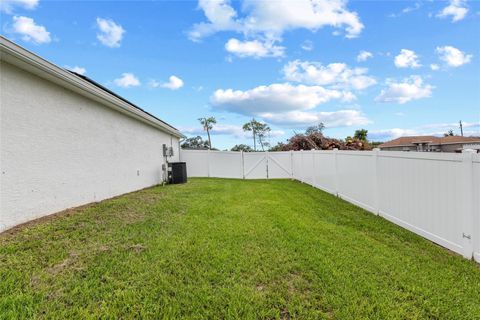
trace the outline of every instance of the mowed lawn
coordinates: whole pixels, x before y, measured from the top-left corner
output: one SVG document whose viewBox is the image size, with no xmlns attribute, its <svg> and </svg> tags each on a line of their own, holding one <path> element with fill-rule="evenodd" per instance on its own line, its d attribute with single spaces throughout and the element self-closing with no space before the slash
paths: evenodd
<svg viewBox="0 0 480 320">
<path fill-rule="evenodd" d="M 478 265 L 340 199 L 301 183 L 287 180 L 249 181 L 222 179 L 192 179 L 186 184 L 151 188 L 67 212 L 0 234 L 0 319 L 40 318 L 61 319 L 141 319 L 295 319 L 480 319 L 480 269 Z"/>
</svg>

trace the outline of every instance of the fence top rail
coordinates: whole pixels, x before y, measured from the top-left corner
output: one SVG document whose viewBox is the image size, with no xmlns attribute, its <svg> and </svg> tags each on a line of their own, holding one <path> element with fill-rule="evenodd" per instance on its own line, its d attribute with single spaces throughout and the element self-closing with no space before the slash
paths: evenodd
<svg viewBox="0 0 480 320">
<path fill-rule="evenodd" d="M 181 149 L 181 152 L 192 153 L 215 153 L 220 154 L 218 153 L 227 154 L 239 154 L 242 152 L 238 151 L 228 151 L 210 150 L 201 150 L 185 149 Z"/>
<path fill-rule="evenodd" d="M 429 160 L 446 161 L 461 162 L 464 156 L 460 153 L 450 153 L 420 152 L 416 152 L 394 151 L 379 151 L 378 156 L 385 158 L 401 158 L 408 159 Z"/>
<path fill-rule="evenodd" d="M 362 156 L 371 156 L 375 155 L 376 152 L 374 151 L 362 151 L 344 150 L 338 150 L 337 153 L 339 155 L 345 155 Z"/>
<path fill-rule="evenodd" d="M 242 151 L 231 151 L 211 150 L 205 150 L 201 149 L 197 150 L 193 149 L 181 149 L 181 152 L 194 153 L 201 153 L 222 154 L 240 154 L 241 152 Z M 251 152 L 243 152 L 245 154 L 258 154 L 262 155 L 266 153 L 271 154 L 290 154 L 291 151 L 253 151 Z"/>
<path fill-rule="evenodd" d="M 189 149 L 181 149 L 181 152 L 185 152 L 198 153 L 208 152 L 210 150 L 197 149 L 199 150 Z"/>
<path fill-rule="evenodd" d="M 378 151 L 378 156 L 384 158 L 397 158 L 410 159 L 427 160 L 446 161 L 461 162 L 463 158 L 462 153 L 446 153 L 424 152 L 387 151 Z M 295 155 L 300 155 L 301 153 L 308 154 L 317 154 L 332 155 L 336 153 L 337 155 L 370 156 L 377 154 L 377 151 L 364 151 L 342 150 L 301 150 L 299 151 L 266 151 L 244 152 L 244 155 L 263 155 L 267 153 L 271 155 L 280 154 L 288 154 L 292 153 Z M 195 153 L 228 154 L 240 154 L 242 151 L 230 151 L 208 150 L 200 150 L 182 149 L 181 152 L 194 154 Z M 480 162 L 480 154 L 473 154 L 472 156 L 475 163 Z"/>
</svg>

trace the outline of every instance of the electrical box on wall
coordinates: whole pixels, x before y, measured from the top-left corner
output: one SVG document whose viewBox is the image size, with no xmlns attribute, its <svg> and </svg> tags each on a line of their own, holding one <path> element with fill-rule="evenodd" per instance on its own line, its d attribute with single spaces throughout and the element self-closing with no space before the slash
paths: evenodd
<svg viewBox="0 0 480 320">
<path fill-rule="evenodd" d="M 172 157 L 174 156 L 174 152 L 173 147 L 167 147 L 167 145 L 165 144 L 163 144 L 163 156 L 166 157 Z"/>
<path fill-rule="evenodd" d="M 162 145 L 163 149 L 163 156 L 166 157 L 168 156 L 168 148 L 166 144 L 164 144 Z"/>
</svg>

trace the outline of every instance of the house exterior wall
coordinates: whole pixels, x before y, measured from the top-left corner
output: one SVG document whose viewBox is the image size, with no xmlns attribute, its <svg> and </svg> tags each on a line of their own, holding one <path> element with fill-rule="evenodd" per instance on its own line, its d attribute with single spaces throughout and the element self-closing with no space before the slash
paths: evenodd
<svg viewBox="0 0 480 320">
<path fill-rule="evenodd" d="M 462 149 L 463 145 L 463 143 L 456 143 L 454 144 L 445 144 L 441 145 L 441 151 L 444 152 L 456 152 L 456 150 L 461 149 Z"/>
<path fill-rule="evenodd" d="M 414 146 L 398 146 L 394 147 L 384 147 L 380 148 L 381 150 L 386 151 L 417 151 L 417 148 Z"/>
<path fill-rule="evenodd" d="M 162 166 L 163 162 L 162 143 L 173 147 L 175 154 L 169 161 L 178 161 L 179 139 L 152 126 L 128 116 L 21 69 L 2 60 L 0 67 L 1 100 L 0 117 L 0 168 L 0 231 L 24 222 L 69 208 L 101 200 L 161 183 L 163 178 Z"/>
<path fill-rule="evenodd" d="M 428 146 L 428 147 L 424 145 L 423 147 L 423 151 L 426 152 L 455 152 L 459 149 L 463 149 L 462 148 L 464 144 L 462 143 L 454 143 L 450 144 L 434 145 Z M 391 147 L 381 147 L 380 149 L 384 151 L 419 151 L 417 147 L 415 146 L 393 146 Z"/>
</svg>

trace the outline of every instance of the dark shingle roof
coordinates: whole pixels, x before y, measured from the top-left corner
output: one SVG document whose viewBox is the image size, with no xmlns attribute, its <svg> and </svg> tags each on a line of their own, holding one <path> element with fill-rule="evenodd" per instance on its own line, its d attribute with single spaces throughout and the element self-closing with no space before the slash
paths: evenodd
<svg viewBox="0 0 480 320">
<path fill-rule="evenodd" d="M 70 70 L 66 69 L 65 70 L 77 76 L 101 89 L 123 101 L 127 103 L 133 107 L 148 115 L 152 117 L 173 129 L 178 131 L 178 129 L 169 124 L 150 113 L 139 107 L 126 99 L 100 84 L 86 76 L 82 75 Z"/>
</svg>

